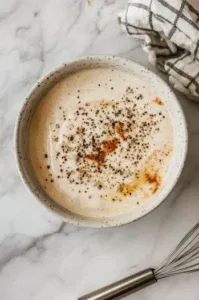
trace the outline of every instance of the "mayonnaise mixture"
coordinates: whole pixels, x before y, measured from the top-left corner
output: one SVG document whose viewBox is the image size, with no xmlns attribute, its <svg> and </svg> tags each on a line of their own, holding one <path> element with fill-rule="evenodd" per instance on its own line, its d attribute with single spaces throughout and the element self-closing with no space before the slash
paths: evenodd
<svg viewBox="0 0 199 300">
<path fill-rule="evenodd" d="M 83 70 L 69 76 L 53 87 L 41 101 L 31 121 L 29 132 L 29 154 L 31 163 L 37 179 L 48 195 L 61 205 L 71 211 L 81 215 L 92 217 L 111 217 L 131 212 L 137 205 L 141 205 L 146 201 L 153 201 L 152 196 L 158 192 L 161 186 L 172 155 L 174 143 L 172 125 L 163 99 L 159 99 L 155 93 L 145 82 L 129 73 L 117 69 L 98 68 Z"/>
</svg>

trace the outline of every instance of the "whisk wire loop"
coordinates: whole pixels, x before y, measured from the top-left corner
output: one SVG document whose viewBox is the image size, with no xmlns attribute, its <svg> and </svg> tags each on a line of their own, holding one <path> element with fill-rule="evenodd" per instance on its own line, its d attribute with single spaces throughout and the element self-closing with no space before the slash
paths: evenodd
<svg viewBox="0 0 199 300">
<path fill-rule="evenodd" d="M 199 223 L 197 223 L 187 234 L 176 247 L 174 251 L 167 257 L 159 267 L 154 270 L 154 273 L 157 279 L 166 278 L 164 277 L 173 276 L 182 273 L 187 273 L 199 271 Z"/>
</svg>

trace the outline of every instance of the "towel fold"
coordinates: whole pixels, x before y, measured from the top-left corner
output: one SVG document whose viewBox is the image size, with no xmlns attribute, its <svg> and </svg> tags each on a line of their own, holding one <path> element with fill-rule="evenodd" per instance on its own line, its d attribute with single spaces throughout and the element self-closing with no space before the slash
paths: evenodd
<svg viewBox="0 0 199 300">
<path fill-rule="evenodd" d="M 175 88 L 184 93 L 190 98 L 199 102 L 199 0 L 181 0 L 130 0 L 124 12 L 121 13 L 119 18 L 122 28 L 131 36 L 143 40 L 142 45 L 144 50 L 148 53 L 150 62 L 162 71 L 168 74 L 169 80 Z"/>
</svg>

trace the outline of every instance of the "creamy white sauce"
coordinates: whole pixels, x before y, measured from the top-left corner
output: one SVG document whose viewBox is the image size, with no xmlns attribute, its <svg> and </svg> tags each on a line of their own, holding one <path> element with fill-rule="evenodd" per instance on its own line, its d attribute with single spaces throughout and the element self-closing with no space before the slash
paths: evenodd
<svg viewBox="0 0 199 300">
<path fill-rule="evenodd" d="M 110 217 L 127 213 L 133 210 L 136 205 L 141 205 L 146 201 L 150 201 L 151 197 L 160 190 L 173 150 L 173 134 L 172 125 L 166 107 L 163 102 L 164 99 L 158 99 L 156 94 L 145 82 L 129 73 L 117 70 L 99 68 L 80 71 L 67 77 L 50 90 L 39 105 L 31 121 L 29 132 L 29 151 L 31 164 L 37 179 L 50 197 L 67 209 L 78 214 L 91 217 Z"/>
</svg>

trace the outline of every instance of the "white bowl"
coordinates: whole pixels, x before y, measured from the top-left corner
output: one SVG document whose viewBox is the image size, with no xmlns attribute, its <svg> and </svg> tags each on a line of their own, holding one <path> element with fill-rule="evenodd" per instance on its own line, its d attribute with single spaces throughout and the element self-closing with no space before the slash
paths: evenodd
<svg viewBox="0 0 199 300">
<path fill-rule="evenodd" d="M 169 194 L 175 185 L 180 175 L 186 158 L 187 148 L 187 130 L 185 118 L 181 107 L 175 95 L 170 88 L 161 78 L 144 67 L 130 60 L 113 56 L 91 56 L 79 58 L 69 63 L 62 65 L 48 74 L 37 82 L 32 89 L 27 97 L 17 120 L 15 134 L 15 147 L 18 167 L 21 178 L 25 184 L 36 198 L 49 209 L 59 216 L 67 222 L 84 226 L 97 227 L 109 227 L 116 226 L 137 220 L 155 209 Z M 142 205 L 136 207 L 133 212 L 117 217 L 104 219 L 88 218 L 72 213 L 58 204 L 46 194 L 37 181 L 34 175 L 29 162 L 27 147 L 28 126 L 31 118 L 38 104 L 41 100 L 44 94 L 55 84 L 70 73 L 81 69 L 94 67 L 116 67 L 130 72 L 134 75 L 141 78 L 151 86 L 156 92 L 157 96 L 163 100 L 167 108 L 173 125 L 174 137 L 174 150 L 168 170 L 167 174 L 161 187 L 153 199 L 153 201 L 147 201 Z"/>
</svg>

